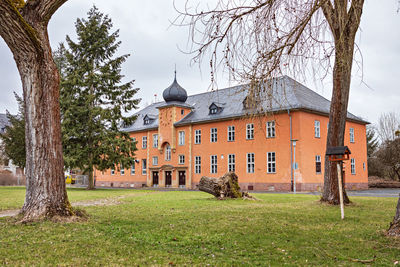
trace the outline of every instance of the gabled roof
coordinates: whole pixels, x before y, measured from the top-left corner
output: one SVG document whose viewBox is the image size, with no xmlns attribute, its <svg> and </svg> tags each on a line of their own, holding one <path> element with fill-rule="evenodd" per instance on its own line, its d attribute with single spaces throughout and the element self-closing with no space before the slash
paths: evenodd
<svg viewBox="0 0 400 267">
<path fill-rule="evenodd" d="M 0 133 L 4 133 L 4 130 L 6 126 L 10 125 L 10 123 L 6 115 L 7 114 L 0 113 Z"/>
<path fill-rule="evenodd" d="M 192 112 L 174 125 L 182 125 L 234 118 L 254 114 L 254 110 L 245 109 L 243 105 L 244 100 L 248 94 L 247 85 L 242 85 L 189 96 L 186 101 L 185 105 L 192 107 Z M 290 110 L 304 110 L 328 115 L 330 110 L 330 101 L 298 82 L 287 76 L 282 76 L 271 80 L 269 89 L 264 90 L 261 94 L 261 101 L 259 104 L 262 108 L 263 112 L 276 112 Z M 138 118 L 133 125 L 124 129 L 126 131 L 138 131 L 157 128 L 159 123 L 158 118 L 150 125 L 143 125 L 143 117 L 147 114 L 158 114 L 158 108 L 165 106 L 166 102 L 157 102 L 143 109 L 137 113 Z M 215 114 L 209 114 L 209 108 L 212 103 L 224 103 L 222 112 Z M 367 124 L 368 122 L 348 112 L 347 118 L 360 123 Z M 259 107 L 256 112 L 261 112 Z"/>
</svg>

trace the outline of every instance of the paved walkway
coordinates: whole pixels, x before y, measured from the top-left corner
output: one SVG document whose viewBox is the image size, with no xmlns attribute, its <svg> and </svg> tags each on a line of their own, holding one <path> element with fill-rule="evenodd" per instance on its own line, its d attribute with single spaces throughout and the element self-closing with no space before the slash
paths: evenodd
<svg viewBox="0 0 400 267">
<path fill-rule="evenodd" d="M 400 192 L 400 188 L 394 188 L 396 189 L 389 188 L 381 189 L 377 189 L 373 189 L 354 191 L 347 191 L 348 196 L 354 196 L 373 197 L 399 197 Z M 305 194 L 320 195 L 322 194 L 319 192 L 309 192 Z"/>
</svg>

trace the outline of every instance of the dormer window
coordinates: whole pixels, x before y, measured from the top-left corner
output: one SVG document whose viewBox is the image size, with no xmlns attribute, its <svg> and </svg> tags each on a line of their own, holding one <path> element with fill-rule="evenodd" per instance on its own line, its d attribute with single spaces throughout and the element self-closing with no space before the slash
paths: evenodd
<svg viewBox="0 0 400 267">
<path fill-rule="evenodd" d="M 209 108 L 209 114 L 212 115 L 218 114 L 222 112 L 223 108 L 224 107 L 220 107 L 224 104 L 221 104 L 217 105 L 216 103 L 212 103 Z"/>
<path fill-rule="evenodd" d="M 155 119 L 155 117 L 150 115 L 145 115 L 145 118 L 144 116 L 143 121 L 144 125 L 150 125 Z"/>
</svg>

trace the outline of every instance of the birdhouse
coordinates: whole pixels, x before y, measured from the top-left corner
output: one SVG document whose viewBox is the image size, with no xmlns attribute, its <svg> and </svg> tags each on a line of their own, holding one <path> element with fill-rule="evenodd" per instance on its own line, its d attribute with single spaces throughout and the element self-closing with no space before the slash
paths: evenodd
<svg viewBox="0 0 400 267">
<path fill-rule="evenodd" d="M 339 146 L 335 147 L 328 147 L 326 151 L 326 155 L 329 157 L 329 161 L 338 161 L 349 160 L 349 156 L 351 153 L 351 152 L 347 146 Z"/>
</svg>

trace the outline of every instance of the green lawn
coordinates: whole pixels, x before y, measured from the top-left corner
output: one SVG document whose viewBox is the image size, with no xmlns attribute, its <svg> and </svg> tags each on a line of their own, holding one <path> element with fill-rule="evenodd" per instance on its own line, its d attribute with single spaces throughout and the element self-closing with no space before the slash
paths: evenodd
<svg viewBox="0 0 400 267">
<path fill-rule="evenodd" d="M 128 190 L 103 190 L 89 191 L 78 189 L 73 189 L 68 191 L 71 202 L 127 195 L 119 199 L 120 205 L 85 207 L 90 216 L 87 222 L 65 224 L 46 222 L 23 225 L 14 224 L 14 220 L 10 218 L 0 218 L 0 265 L 59 265 L 63 266 L 102 265 L 188 265 L 235 266 L 239 265 L 304 266 L 316 265 L 329 266 L 365 266 L 356 260 L 376 260 L 369 265 L 378 266 L 394 266 L 394 261 L 400 261 L 400 240 L 386 237 L 384 233 L 393 217 L 397 199 L 393 198 L 370 198 L 352 197 L 353 205 L 346 207 L 346 219 L 341 222 L 339 208 L 320 204 L 317 196 L 305 195 L 270 194 L 254 194 L 260 201 L 240 200 L 216 201 L 208 194 L 200 192 L 163 192 Z M 0 210 L 18 207 L 23 204 L 24 188 L 0 188 Z"/>
</svg>

